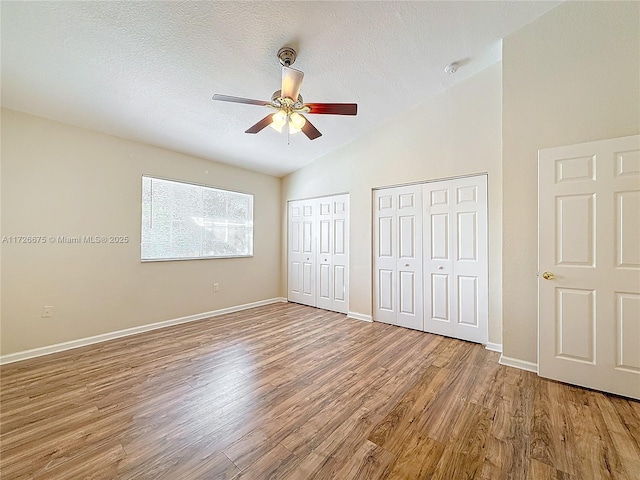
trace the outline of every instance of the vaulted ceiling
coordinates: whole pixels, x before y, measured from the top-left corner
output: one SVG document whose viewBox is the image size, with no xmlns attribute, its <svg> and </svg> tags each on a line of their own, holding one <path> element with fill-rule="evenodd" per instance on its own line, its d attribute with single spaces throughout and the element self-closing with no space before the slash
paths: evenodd
<svg viewBox="0 0 640 480">
<path fill-rule="evenodd" d="M 500 59 L 501 40 L 561 2 L 211 2 L 11 2 L 1 2 L 2 77 L 2 106 L 157 146 L 279 176 L 287 174 L 393 118 Z M 306 73 L 301 92 L 306 102 L 354 102 L 359 104 L 358 117 L 316 115 L 309 118 L 324 135 L 313 142 L 297 133 L 288 146 L 286 136 L 268 128 L 253 136 L 243 132 L 269 112 L 263 107 L 211 101 L 214 92 L 268 101 L 280 85 L 281 67 L 275 53 L 287 44 L 299 52 L 294 67 Z M 444 66 L 455 61 L 461 65 L 455 76 L 444 73 Z"/>
</svg>

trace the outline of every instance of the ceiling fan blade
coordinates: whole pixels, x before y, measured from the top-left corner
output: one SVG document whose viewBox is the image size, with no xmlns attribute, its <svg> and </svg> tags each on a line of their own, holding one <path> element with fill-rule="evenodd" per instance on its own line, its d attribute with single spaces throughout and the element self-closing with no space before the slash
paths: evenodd
<svg viewBox="0 0 640 480">
<path fill-rule="evenodd" d="M 230 102 L 237 103 L 256 105 L 265 106 L 271 105 L 271 103 L 269 102 L 238 97 L 223 95 L 216 94 L 212 97 L 213 100 Z"/>
<path fill-rule="evenodd" d="M 294 102 L 297 101 L 301 86 L 303 81 L 304 73 L 298 70 L 284 66 L 282 67 L 282 84 L 281 93 L 282 97 L 286 97 L 291 98 Z"/>
<path fill-rule="evenodd" d="M 320 114 L 343 115 L 357 115 L 357 104 L 353 103 L 308 103 L 304 105 L 310 108 L 308 114 Z"/>
<path fill-rule="evenodd" d="M 313 140 L 321 136 L 322 136 L 322 134 L 315 126 L 311 124 L 307 118 L 302 115 L 301 116 L 305 119 L 305 123 L 304 125 L 301 129 L 304 134 L 311 140 Z"/>
<path fill-rule="evenodd" d="M 255 134 L 257 133 L 273 122 L 273 114 L 270 114 L 245 131 L 245 133 Z"/>
</svg>

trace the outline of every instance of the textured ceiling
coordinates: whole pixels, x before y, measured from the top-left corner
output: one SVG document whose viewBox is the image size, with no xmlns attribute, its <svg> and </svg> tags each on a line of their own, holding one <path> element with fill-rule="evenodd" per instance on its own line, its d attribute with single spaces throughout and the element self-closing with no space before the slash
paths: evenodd
<svg viewBox="0 0 640 480">
<path fill-rule="evenodd" d="M 297 169 L 479 71 L 500 58 L 500 39 L 545 13 L 560 2 L 160 2 L 1 2 L 2 106 L 193 155 L 280 176 Z M 212 94 L 216 93 L 266 100 L 280 87 L 281 68 L 275 53 L 287 44 L 299 51 L 294 67 L 306 73 L 301 93 L 307 102 L 357 102 L 359 107 L 358 117 L 312 115 L 308 117 L 324 135 L 311 142 L 300 133 L 292 137 L 288 146 L 285 135 L 268 128 L 255 136 L 242 133 L 269 112 L 263 107 L 211 101 Z M 462 65 L 455 76 L 443 73 L 444 66 L 456 60 Z"/>
</svg>

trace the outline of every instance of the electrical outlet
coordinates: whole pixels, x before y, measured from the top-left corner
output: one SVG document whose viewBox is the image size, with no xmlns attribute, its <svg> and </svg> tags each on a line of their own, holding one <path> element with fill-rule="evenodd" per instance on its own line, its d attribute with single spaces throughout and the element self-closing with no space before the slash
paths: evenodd
<svg viewBox="0 0 640 480">
<path fill-rule="evenodd" d="M 219 285 L 218 283 L 214 283 L 213 286 L 213 292 L 219 292 Z"/>
<path fill-rule="evenodd" d="M 53 306 L 44 306 L 43 308 L 41 317 L 44 318 L 50 318 L 53 316 L 54 308 Z"/>
</svg>

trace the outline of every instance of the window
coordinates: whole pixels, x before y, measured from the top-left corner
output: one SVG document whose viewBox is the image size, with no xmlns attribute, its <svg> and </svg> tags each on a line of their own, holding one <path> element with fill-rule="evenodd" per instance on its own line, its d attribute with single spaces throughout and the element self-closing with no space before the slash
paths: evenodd
<svg viewBox="0 0 640 480">
<path fill-rule="evenodd" d="M 148 261 L 211 258 L 244 257 L 253 256 L 253 195 L 175 181 L 142 176 L 142 214 L 141 261 Z"/>
</svg>

